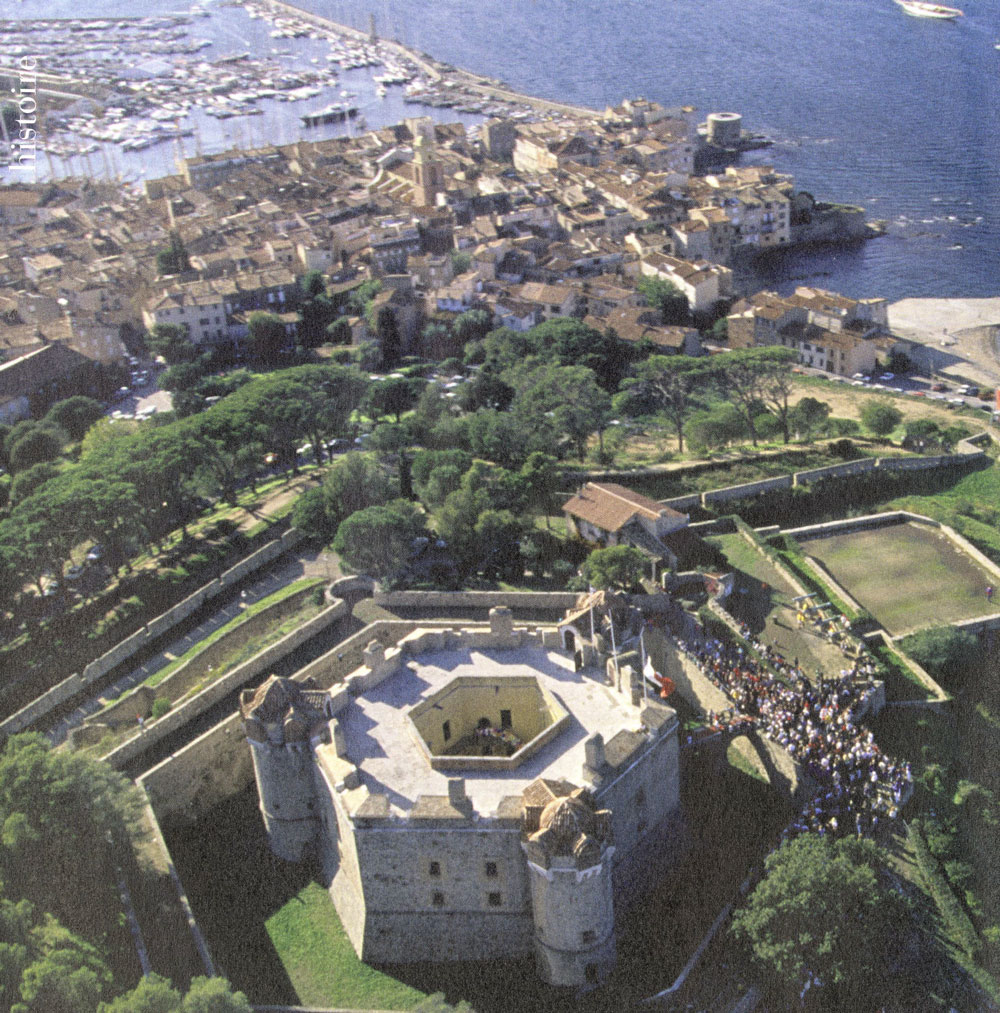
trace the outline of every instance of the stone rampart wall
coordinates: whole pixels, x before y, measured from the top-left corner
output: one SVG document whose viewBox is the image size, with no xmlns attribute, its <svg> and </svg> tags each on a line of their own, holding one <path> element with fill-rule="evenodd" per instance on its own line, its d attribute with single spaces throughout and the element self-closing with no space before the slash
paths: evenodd
<svg viewBox="0 0 1000 1013">
<path fill-rule="evenodd" d="M 682 512 L 689 510 L 693 507 L 701 505 L 701 493 L 695 493 L 687 495 L 659 501 L 658 506 L 670 508 Z"/>
<path fill-rule="evenodd" d="M 702 506 L 751 497 L 761 493 L 779 489 L 787 489 L 793 486 L 793 475 L 784 475 L 773 478 L 707 491 L 701 494 Z"/>
<path fill-rule="evenodd" d="M 811 484 L 825 479 L 849 476 L 870 472 L 878 467 L 878 460 L 871 458 L 862 458 L 862 459 L 794 473 L 794 486 L 801 486 Z"/>
<path fill-rule="evenodd" d="M 884 630 L 879 630 L 867 635 L 865 639 L 879 639 L 901 659 L 902 663 L 908 667 L 918 680 L 932 695 L 931 699 L 914 701 L 894 701 L 890 706 L 919 706 L 940 707 L 950 702 L 951 697 L 933 678 L 927 671 L 901 649 L 898 638 L 893 638 Z"/>
<path fill-rule="evenodd" d="M 235 712 L 222 722 L 166 758 L 141 776 L 138 781 L 145 789 L 159 819 L 172 818 L 194 823 L 216 806 L 249 786 L 254 778 L 251 750 L 245 736 L 241 714 Z"/>
<path fill-rule="evenodd" d="M 144 752 L 152 745 L 205 711 L 231 692 L 257 676 L 348 612 L 346 602 L 339 601 L 276 643 L 214 682 L 189 700 L 156 721 L 102 758 L 111 765 L 119 769 Z"/>
<path fill-rule="evenodd" d="M 958 549 L 965 554 L 971 557 L 1000 583 L 1000 567 L 950 526 L 939 524 L 939 528 L 948 540 Z"/>
<path fill-rule="evenodd" d="M 153 689 L 142 685 L 110 707 L 88 719 L 88 723 L 118 724 L 123 721 L 134 722 L 137 713 L 148 714 L 148 708 L 144 709 L 137 701 L 137 693 L 143 700 L 150 695 L 176 702 L 207 676 L 215 665 L 220 663 L 234 650 L 256 639 L 266 627 L 279 623 L 297 610 L 305 598 L 314 592 L 315 587 L 305 587 L 262 610 L 195 655 L 164 679 Z"/>
<path fill-rule="evenodd" d="M 442 611 L 450 608 L 473 609 L 489 609 L 494 607 L 531 608 L 548 611 L 565 610 L 575 605 L 578 595 L 572 592 L 527 592 L 475 591 L 439 592 L 433 591 L 395 591 L 374 594 L 373 602 L 388 609 L 397 608 L 411 608 L 432 609 Z"/>
<path fill-rule="evenodd" d="M 191 615 L 206 602 L 251 573 L 259 569 L 296 545 L 304 536 L 295 529 L 290 529 L 282 537 L 267 544 L 225 572 L 218 578 L 208 583 L 86 666 L 81 674 L 73 674 L 0 724 L 0 733 L 7 735 L 14 734 L 28 727 L 130 658 Z"/>
<path fill-rule="evenodd" d="M 940 527 L 939 522 L 925 516 L 905 511 L 890 511 L 882 513 L 843 519 L 789 529 L 782 532 L 801 542 L 812 538 L 843 534 L 859 530 L 873 529 L 911 522 L 923 524 L 934 527 Z"/>
</svg>

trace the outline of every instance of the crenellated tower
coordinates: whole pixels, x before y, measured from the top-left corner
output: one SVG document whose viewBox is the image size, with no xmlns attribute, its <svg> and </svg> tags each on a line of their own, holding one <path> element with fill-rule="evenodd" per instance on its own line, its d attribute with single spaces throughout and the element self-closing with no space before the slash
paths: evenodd
<svg viewBox="0 0 1000 1013">
<path fill-rule="evenodd" d="M 273 676 L 255 690 L 245 690 L 240 697 L 246 735 L 250 744 L 261 809 L 271 850 L 279 857 L 289 861 L 300 861 L 315 841 L 319 824 L 316 809 L 314 772 L 315 767 L 311 743 L 328 739 L 328 694 L 311 686 Z"/>
</svg>

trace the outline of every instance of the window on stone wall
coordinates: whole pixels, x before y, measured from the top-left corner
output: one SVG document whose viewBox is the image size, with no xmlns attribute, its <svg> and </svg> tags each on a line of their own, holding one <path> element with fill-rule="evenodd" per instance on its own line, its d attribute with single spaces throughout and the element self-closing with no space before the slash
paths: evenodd
<svg viewBox="0 0 1000 1013">
<path fill-rule="evenodd" d="M 442 727 L 443 738 L 445 742 L 450 741 L 451 734 L 450 721 L 447 720 L 443 722 Z"/>
<path fill-rule="evenodd" d="M 645 805 L 646 801 L 645 793 L 644 788 L 640 787 L 637 792 L 635 798 L 635 803 L 636 807 L 641 807 Z"/>
<path fill-rule="evenodd" d="M 493 861 L 485 861 L 485 875 L 490 878 L 495 878 L 498 874 L 497 863 Z"/>
<path fill-rule="evenodd" d="M 598 965 L 595 963 L 586 964 L 585 973 L 585 978 L 588 983 L 597 983 L 599 980 L 599 976 Z"/>
<path fill-rule="evenodd" d="M 439 861 L 430 861 L 428 871 L 429 876 L 437 878 L 441 876 L 441 869 Z"/>
<path fill-rule="evenodd" d="M 439 891 L 435 891 L 432 896 L 432 905 L 435 907 L 443 907 L 445 903 L 444 894 Z"/>
<path fill-rule="evenodd" d="M 492 907 L 498 907 L 502 906 L 502 895 L 498 892 L 492 892 L 488 894 L 488 904 Z"/>
<path fill-rule="evenodd" d="M 582 945 L 589 945 L 596 942 L 596 931 L 592 930 L 584 930 L 581 935 Z"/>
</svg>

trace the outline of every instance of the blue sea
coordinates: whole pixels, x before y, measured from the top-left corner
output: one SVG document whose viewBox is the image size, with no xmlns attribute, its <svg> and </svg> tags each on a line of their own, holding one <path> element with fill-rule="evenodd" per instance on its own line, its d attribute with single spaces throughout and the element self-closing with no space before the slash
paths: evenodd
<svg viewBox="0 0 1000 1013">
<path fill-rule="evenodd" d="M 366 31 L 373 13 L 378 31 L 453 64 L 503 80 L 521 91 L 597 108 L 639 94 L 669 106 L 695 105 L 702 114 L 723 109 L 741 113 L 746 127 L 774 138 L 774 146 L 744 159 L 774 164 L 817 198 L 864 205 L 870 218 L 889 222 L 889 235 L 854 248 L 790 254 L 765 268 L 760 283 L 786 289 L 801 282 L 822 285 L 854 297 L 989 296 L 1000 295 L 1000 50 L 1000 11 L 983 0 L 967 0 L 964 19 L 950 22 L 910 18 L 891 0 L 753 0 L 752 4 L 723 0 L 363 0 L 299 0 L 305 8 Z M 111 17 L 139 13 L 120 0 L 23 0 L 8 6 L 7 16 Z M 231 10 L 232 49 L 272 45 L 263 23 Z M 177 0 L 144 0 L 142 14 L 177 10 Z M 378 125 L 377 116 L 397 119 L 395 107 L 366 112 L 369 125 Z"/>
</svg>

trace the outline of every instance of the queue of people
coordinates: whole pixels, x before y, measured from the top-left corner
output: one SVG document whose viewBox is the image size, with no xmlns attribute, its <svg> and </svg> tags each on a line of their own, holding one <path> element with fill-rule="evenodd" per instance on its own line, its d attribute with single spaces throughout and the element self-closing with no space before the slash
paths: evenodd
<svg viewBox="0 0 1000 1013">
<path fill-rule="evenodd" d="M 912 781 L 911 765 L 893 760 L 880 751 L 871 732 L 854 722 L 873 690 L 873 664 L 864 656 L 856 657 L 851 668 L 843 670 L 838 678 L 822 678 L 813 684 L 805 675 L 795 658 L 792 663 L 761 641 L 750 641 L 763 663 L 756 661 L 744 648 L 712 639 L 693 642 L 677 639 L 677 643 L 707 677 L 733 701 L 739 714 L 752 717 L 760 730 L 800 762 L 819 786 L 819 791 L 785 832 L 786 837 L 807 831 L 839 835 L 853 832 L 860 836 L 876 832 L 880 819 L 894 818 L 910 792 Z M 709 713 L 710 725 L 719 720 L 717 715 Z M 725 724 L 730 725 L 734 718 L 727 714 Z"/>
</svg>

